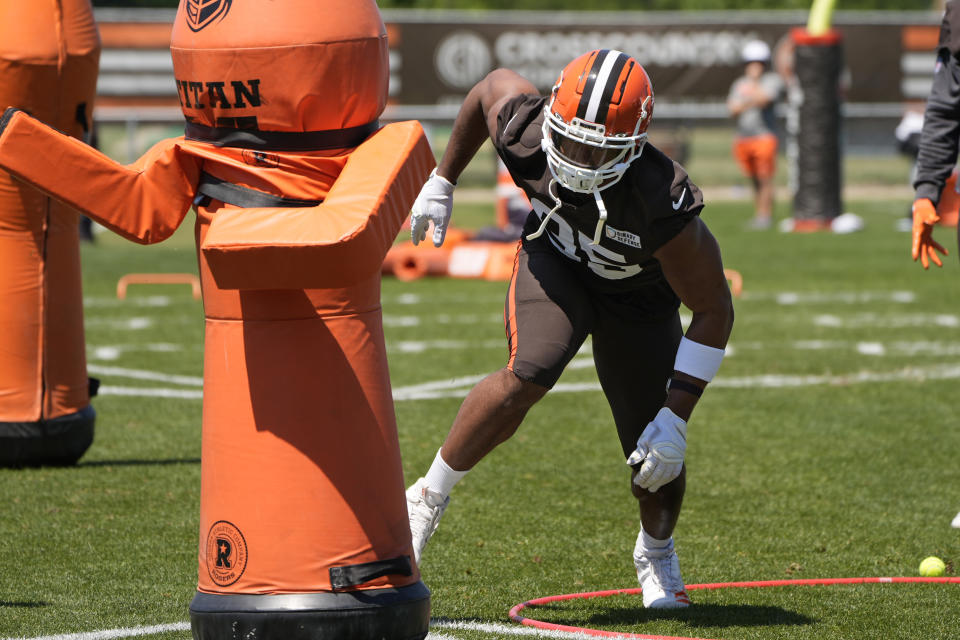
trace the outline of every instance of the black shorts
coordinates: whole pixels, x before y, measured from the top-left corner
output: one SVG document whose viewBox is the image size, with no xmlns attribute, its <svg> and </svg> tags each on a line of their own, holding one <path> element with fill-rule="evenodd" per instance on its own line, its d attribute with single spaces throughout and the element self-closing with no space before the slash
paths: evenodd
<svg viewBox="0 0 960 640">
<path fill-rule="evenodd" d="M 677 350 L 682 334 L 676 295 L 663 279 L 638 289 L 615 293 L 599 293 L 573 269 L 568 259 L 539 242 L 524 242 L 519 249 L 505 304 L 504 318 L 510 354 L 507 368 L 520 378 L 551 389 L 569 362 L 576 354 L 588 335 L 592 336 L 593 357 L 601 386 L 611 408 L 625 456 L 635 449 L 636 441 L 646 424 L 656 416 L 666 397 L 666 384 L 672 374 Z"/>
</svg>

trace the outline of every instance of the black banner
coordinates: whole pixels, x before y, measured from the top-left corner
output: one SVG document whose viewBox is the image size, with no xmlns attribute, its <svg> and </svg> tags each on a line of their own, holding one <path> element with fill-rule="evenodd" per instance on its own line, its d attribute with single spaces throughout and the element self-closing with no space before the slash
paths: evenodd
<svg viewBox="0 0 960 640">
<path fill-rule="evenodd" d="M 746 41 L 759 38 L 770 44 L 777 56 L 777 45 L 787 42 L 790 29 L 805 24 L 807 14 L 795 12 L 776 13 L 728 12 L 685 14 L 637 12 L 566 14 L 528 12 L 487 14 L 384 11 L 391 38 L 392 100 L 401 105 L 430 105 L 460 102 L 471 86 L 496 67 L 508 67 L 522 74 L 544 91 L 548 90 L 565 64 L 578 55 L 593 48 L 617 48 L 637 58 L 650 74 L 658 100 L 714 103 L 725 100 L 731 82 L 742 73 L 741 50 Z M 845 54 L 845 101 L 859 103 L 893 103 L 926 97 L 932 72 L 939 15 L 933 13 L 888 13 L 838 14 L 833 25 L 843 34 Z"/>
</svg>

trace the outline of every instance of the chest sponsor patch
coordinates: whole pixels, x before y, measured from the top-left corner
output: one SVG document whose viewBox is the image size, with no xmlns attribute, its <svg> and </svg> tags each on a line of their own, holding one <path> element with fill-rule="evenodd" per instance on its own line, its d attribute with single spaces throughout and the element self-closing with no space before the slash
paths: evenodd
<svg viewBox="0 0 960 640">
<path fill-rule="evenodd" d="M 619 230 L 607 225 L 605 228 L 605 233 L 608 238 L 622 244 L 633 247 L 638 249 L 642 248 L 640 237 L 627 231 Z"/>
</svg>

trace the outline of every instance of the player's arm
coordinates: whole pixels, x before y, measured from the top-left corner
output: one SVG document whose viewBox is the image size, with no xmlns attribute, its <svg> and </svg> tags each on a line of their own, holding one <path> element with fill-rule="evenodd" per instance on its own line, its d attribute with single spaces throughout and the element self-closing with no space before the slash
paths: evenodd
<svg viewBox="0 0 960 640">
<path fill-rule="evenodd" d="M 775 98 L 761 83 L 755 81 L 752 81 L 741 84 L 736 94 L 728 96 L 727 106 L 732 116 L 738 116 L 744 111 L 750 108 L 764 108 L 773 102 Z"/>
<path fill-rule="evenodd" d="M 953 3 L 949 3 L 946 11 L 940 37 L 940 46 L 933 83 L 926 105 L 916 165 L 916 176 L 914 181 L 915 199 L 912 209 L 913 220 L 911 256 L 915 262 L 919 259 L 924 269 L 928 268 L 931 261 L 938 266 L 943 266 L 938 253 L 947 255 L 947 250 L 932 238 L 933 226 L 940 220 L 936 210 L 944 184 L 956 164 L 960 139 L 960 69 L 955 56 L 959 52 L 951 51 L 949 34 L 960 25 L 960 15 Z"/>
<path fill-rule="evenodd" d="M 666 279 L 685 305 L 693 312 L 693 317 L 678 350 L 666 400 L 663 407 L 642 432 L 635 451 L 628 457 L 627 464 L 634 468 L 631 482 L 635 494 L 638 489 L 654 492 L 677 477 L 681 471 L 685 455 L 687 422 L 704 388 L 719 368 L 733 323 L 733 309 L 729 288 L 724 274 L 717 242 L 699 217 L 694 217 L 681 232 L 653 253 L 660 263 Z"/>
<path fill-rule="evenodd" d="M 727 100 L 727 106 L 728 110 L 732 116 L 739 116 L 748 106 L 745 99 L 741 94 L 741 84 L 739 81 L 734 84 L 729 93 Z"/>
<path fill-rule="evenodd" d="M 723 268 L 719 246 L 704 222 L 698 217 L 694 217 L 681 232 L 654 253 L 668 282 L 693 315 L 679 349 L 670 390 L 665 405 L 683 420 L 688 420 L 701 392 L 716 372 L 732 328 L 734 315 L 730 291 Z"/>
<path fill-rule="evenodd" d="M 941 42 L 931 90 L 926 103 L 916 166 L 916 175 L 913 186 L 916 190 L 916 198 L 929 199 L 935 207 L 939 201 L 942 189 L 957 161 L 960 138 L 960 66 L 950 49 Z M 960 24 L 960 16 L 952 16 L 959 9 L 951 7 L 945 21 L 952 18 Z M 941 32 L 941 41 L 945 35 Z"/>
<path fill-rule="evenodd" d="M 537 88 L 528 80 L 510 69 L 495 69 L 473 87 L 467 95 L 455 120 L 449 141 L 437 168 L 437 173 L 454 184 L 462 172 L 487 138 L 495 138 L 497 129 L 497 116 L 506 102 L 516 96 L 526 94 L 538 94 Z"/>
<path fill-rule="evenodd" d="M 506 102 L 515 96 L 529 93 L 536 94 L 537 90 L 530 82 L 515 72 L 505 69 L 498 69 L 491 72 L 471 89 L 466 97 L 456 118 L 443 156 L 425 184 L 412 207 L 411 224 L 411 240 L 416 245 L 425 238 L 430 222 L 434 225 L 432 239 L 435 246 L 440 247 L 443 243 L 453 208 L 453 192 L 459 176 L 488 137 L 495 138 L 497 127 L 497 116 Z"/>
</svg>

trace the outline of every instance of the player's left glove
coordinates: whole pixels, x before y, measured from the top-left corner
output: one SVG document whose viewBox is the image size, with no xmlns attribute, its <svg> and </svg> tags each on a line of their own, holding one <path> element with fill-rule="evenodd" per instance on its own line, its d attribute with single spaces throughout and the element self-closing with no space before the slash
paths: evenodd
<svg viewBox="0 0 960 640">
<path fill-rule="evenodd" d="M 643 489 L 654 492 L 677 477 L 682 469 L 686 446 L 686 422 L 667 407 L 662 407 L 654 419 L 646 427 L 637 442 L 637 447 L 627 460 L 627 464 L 637 470 L 633 478 L 633 483 Z"/>
<path fill-rule="evenodd" d="M 931 259 L 938 267 L 942 267 L 942 262 L 936 251 L 948 256 L 947 250 L 932 238 L 933 225 L 940 221 L 932 201 L 926 198 L 917 198 L 914 203 L 912 209 L 913 218 L 912 235 L 912 257 L 915 262 L 919 258 L 924 269 L 928 269 Z"/>
<path fill-rule="evenodd" d="M 449 221 L 452 213 L 454 184 L 445 178 L 437 174 L 435 168 L 422 188 L 411 209 L 411 240 L 415 246 L 425 238 L 430 222 L 435 226 L 432 236 L 433 243 L 437 248 L 443 244 Z"/>
</svg>

